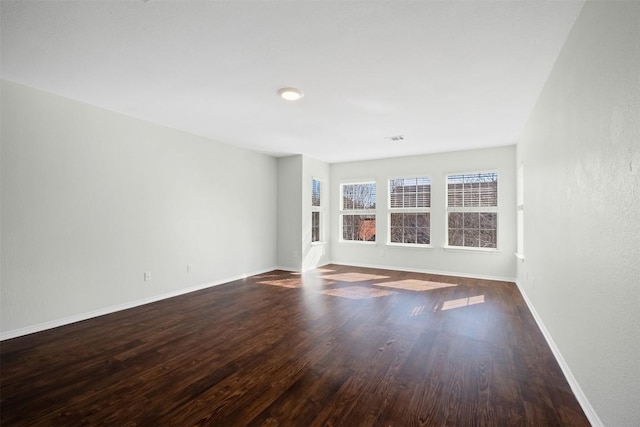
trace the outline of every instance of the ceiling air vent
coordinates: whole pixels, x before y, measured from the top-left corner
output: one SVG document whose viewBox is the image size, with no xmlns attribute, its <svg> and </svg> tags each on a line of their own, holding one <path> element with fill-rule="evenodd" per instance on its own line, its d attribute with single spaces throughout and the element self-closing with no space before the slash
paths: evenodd
<svg viewBox="0 0 640 427">
<path fill-rule="evenodd" d="M 386 140 L 394 142 L 401 141 L 405 140 L 403 135 L 396 135 L 394 136 L 385 137 Z"/>
</svg>

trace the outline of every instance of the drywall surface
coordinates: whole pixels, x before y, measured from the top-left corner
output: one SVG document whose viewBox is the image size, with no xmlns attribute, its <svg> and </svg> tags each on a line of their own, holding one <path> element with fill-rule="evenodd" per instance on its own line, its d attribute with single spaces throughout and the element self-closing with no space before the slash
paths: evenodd
<svg viewBox="0 0 640 427">
<path fill-rule="evenodd" d="M 295 271 L 301 271 L 302 255 L 302 180 L 303 157 L 299 155 L 277 158 L 278 171 L 277 188 L 277 265 L 282 268 Z"/>
<path fill-rule="evenodd" d="M 618 426 L 640 426 L 640 247 L 640 2 L 587 2 L 566 42 L 518 144 L 518 159 L 524 166 L 524 261 L 518 263 L 519 282 L 548 331 L 588 401 L 585 408 L 594 425 Z"/>
<path fill-rule="evenodd" d="M 462 275 L 510 279 L 515 278 L 516 186 L 515 146 L 427 155 L 335 164 L 331 164 L 331 196 L 332 216 L 331 256 L 333 262 L 387 268 L 437 272 Z M 446 177 L 447 173 L 480 172 L 497 171 L 499 175 L 498 192 L 498 251 L 489 252 L 473 250 L 445 249 L 446 239 Z M 431 180 L 431 248 L 424 248 L 388 245 L 388 180 L 393 178 L 430 176 Z M 376 243 L 340 241 L 340 187 L 342 183 L 364 182 L 375 181 L 377 192 L 376 227 Z"/>
<path fill-rule="evenodd" d="M 278 266 L 285 269 L 296 271 L 306 271 L 328 263 L 329 259 L 329 247 L 328 243 L 330 222 L 328 216 L 330 199 L 329 194 L 329 164 L 301 155 L 278 158 L 278 231 L 277 252 Z M 321 215 L 323 242 L 311 243 L 312 179 L 317 179 L 321 181 Z"/>
<path fill-rule="evenodd" d="M 330 177 L 330 167 L 327 163 L 311 158 L 304 156 L 303 159 L 302 182 L 302 270 L 305 271 L 327 264 L 330 260 L 330 250 L 329 240 L 331 236 L 331 221 L 329 215 L 331 211 L 330 200 L 331 200 L 329 192 L 331 188 Z M 312 236 L 311 230 L 312 226 L 312 182 L 314 179 L 320 181 L 320 185 L 321 205 L 319 209 L 320 215 L 320 242 L 311 242 Z"/>
<path fill-rule="evenodd" d="M 2 81 L 1 203 L 2 271 L 1 283 L 2 333 L 148 298 L 267 269 L 275 265 L 277 174 L 277 162 L 274 158 L 148 123 L 10 82 Z M 144 281 L 144 272 L 150 272 L 150 280 Z"/>
</svg>

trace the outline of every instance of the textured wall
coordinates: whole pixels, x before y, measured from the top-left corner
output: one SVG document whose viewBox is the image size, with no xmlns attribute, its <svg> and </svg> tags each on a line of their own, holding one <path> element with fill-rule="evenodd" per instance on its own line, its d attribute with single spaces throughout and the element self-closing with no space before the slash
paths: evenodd
<svg viewBox="0 0 640 427">
<path fill-rule="evenodd" d="M 525 259 L 518 267 L 519 281 L 596 414 L 606 426 L 640 426 L 640 268 L 640 2 L 587 2 L 576 23 L 538 101 L 518 146 L 518 159 L 524 163 Z"/>
</svg>

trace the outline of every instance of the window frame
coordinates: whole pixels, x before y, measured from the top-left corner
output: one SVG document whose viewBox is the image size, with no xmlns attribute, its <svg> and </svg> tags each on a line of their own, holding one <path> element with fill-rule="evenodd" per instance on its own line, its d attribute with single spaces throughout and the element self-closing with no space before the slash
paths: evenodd
<svg viewBox="0 0 640 427">
<path fill-rule="evenodd" d="M 517 175 L 517 214 L 516 221 L 517 225 L 516 240 L 516 257 L 521 260 L 524 260 L 524 249 L 525 251 L 524 242 L 524 163 L 520 162 L 518 166 Z"/>
<path fill-rule="evenodd" d="M 377 183 L 375 179 L 368 179 L 370 180 L 347 181 L 340 182 L 339 187 L 339 196 L 340 200 L 339 205 L 339 237 L 338 241 L 342 243 L 369 244 L 377 244 L 378 238 L 377 232 L 378 232 L 377 216 L 378 202 L 377 198 L 378 193 L 377 188 Z M 349 216 L 372 217 L 375 222 L 375 232 L 373 240 L 344 239 L 344 220 L 345 216 Z M 373 208 L 351 209 L 345 209 L 344 204 L 344 186 L 367 185 L 372 185 L 373 185 L 375 200 Z M 369 220 L 372 218 L 366 218 Z"/>
<path fill-rule="evenodd" d="M 431 226 L 432 188 L 433 181 L 430 175 L 426 174 L 414 174 L 410 175 L 395 176 L 387 179 L 387 206 L 388 210 L 387 221 L 387 245 L 392 246 L 416 248 L 420 249 L 427 248 L 433 248 L 431 237 Z M 410 214 L 413 213 L 426 213 L 428 216 L 428 227 L 429 243 L 392 242 L 392 221 L 391 219 L 393 214 Z M 410 179 L 424 179 L 428 180 L 429 192 L 429 207 L 394 207 L 392 203 L 392 181 L 401 180 L 407 180 Z"/>
<path fill-rule="evenodd" d="M 446 173 L 445 178 L 445 242 L 444 250 L 465 251 L 496 252 L 500 252 L 499 241 L 499 213 L 500 199 L 499 195 L 500 187 L 500 174 L 498 170 L 482 170 L 478 171 L 470 171 Z M 449 214 L 453 212 L 469 213 L 494 213 L 496 219 L 495 234 L 496 232 L 495 247 L 464 246 L 450 245 L 449 238 Z M 484 175 L 487 174 L 496 174 L 496 206 L 490 206 L 449 207 L 449 178 L 453 176 L 476 175 Z"/>
<path fill-rule="evenodd" d="M 311 190 L 311 245 L 316 245 L 324 243 L 324 231 L 323 222 L 324 216 L 323 211 L 322 180 L 312 177 Z M 318 240 L 314 240 L 314 217 L 316 214 L 318 217 L 318 225 L 317 223 L 318 231 L 317 236 Z M 318 205 L 314 204 L 315 200 L 314 198 L 315 192 L 315 185 L 316 181 L 318 186 Z"/>
</svg>

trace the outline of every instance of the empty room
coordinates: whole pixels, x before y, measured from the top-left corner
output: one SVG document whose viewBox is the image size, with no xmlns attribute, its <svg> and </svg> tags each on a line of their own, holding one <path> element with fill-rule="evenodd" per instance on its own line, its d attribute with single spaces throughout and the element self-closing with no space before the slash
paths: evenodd
<svg viewBox="0 0 640 427">
<path fill-rule="evenodd" d="M 136 0 L 36 1 L 0 0 L 0 129 L 0 425 L 5 426 L 585 426 L 638 427 L 640 421 L 640 1 L 202 1 Z"/>
</svg>

